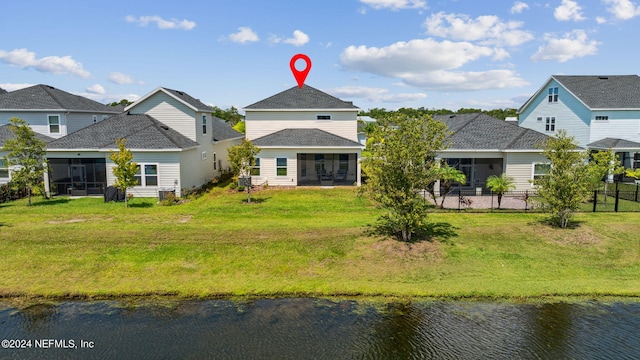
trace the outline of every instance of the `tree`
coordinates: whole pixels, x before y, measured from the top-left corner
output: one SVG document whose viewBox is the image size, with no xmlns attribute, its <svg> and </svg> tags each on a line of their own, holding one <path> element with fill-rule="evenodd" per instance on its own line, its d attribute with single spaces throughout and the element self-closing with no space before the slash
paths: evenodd
<svg viewBox="0 0 640 360">
<path fill-rule="evenodd" d="M 118 102 L 114 102 L 106 104 L 109 106 L 111 106 L 113 107 L 121 105 L 125 107 L 133 103 L 133 102 L 130 101 L 126 99 L 123 99 Z"/>
<path fill-rule="evenodd" d="M 638 179 L 640 179 L 640 168 L 636 168 L 638 169 L 626 169 L 626 173 L 625 171 L 626 176 L 631 177 L 637 180 Z"/>
<path fill-rule="evenodd" d="M 606 205 L 607 199 L 606 194 L 610 176 L 615 176 L 624 172 L 624 167 L 620 164 L 620 160 L 613 151 L 611 149 L 604 151 L 598 151 L 591 154 L 592 159 L 590 163 L 591 180 L 592 188 L 593 190 L 597 190 L 601 182 L 604 182 L 604 188 L 605 194 L 604 201 Z"/>
<path fill-rule="evenodd" d="M 224 110 L 216 106 L 212 106 L 212 115 L 219 118 L 224 120 L 232 126 L 234 126 L 245 118 L 238 111 L 238 109 L 233 106 Z"/>
<path fill-rule="evenodd" d="M 126 139 L 122 138 L 115 141 L 118 147 L 117 153 L 112 151 L 109 157 L 116 165 L 113 169 L 113 173 L 116 179 L 114 186 L 124 192 L 125 196 L 125 207 L 128 207 L 128 196 L 126 193 L 128 188 L 138 185 L 138 180 L 136 177 L 138 170 L 138 164 L 132 161 L 133 159 L 133 154 L 126 147 Z"/>
<path fill-rule="evenodd" d="M 445 124 L 434 120 L 429 115 L 417 117 L 396 114 L 378 119 L 378 126 L 373 137 L 375 141 L 371 144 L 369 152 L 363 160 L 362 168 L 368 180 L 362 187 L 362 191 L 383 208 L 387 212 L 378 219 L 382 224 L 379 228 L 400 236 L 403 241 L 411 241 L 413 234 L 425 228 L 429 206 L 419 192 L 437 180 L 439 163 L 436 157 L 436 151 L 446 148 L 450 134 Z"/>
<path fill-rule="evenodd" d="M 486 185 L 487 183 L 487 187 L 491 189 L 491 191 L 497 194 L 498 206 L 499 210 L 501 206 L 501 201 L 504 193 L 511 190 L 515 189 L 514 179 L 506 174 L 507 173 L 503 173 L 499 176 L 493 175 L 487 178 Z"/>
<path fill-rule="evenodd" d="M 437 203 L 437 198 L 435 194 L 435 182 L 431 184 L 428 188 L 434 202 L 438 208 L 443 208 L 446 197 L 450 192 L 455 183 L 459 183 L 462 184 L 466 182 L 466 175 L 462 172 L 453 167 L 449 166 L 446 162 L 442 162 L 439 167 L 435 170 L 436 176 L 436 180 L 440 181 L 442 186 L 442 190 L 440 194 L 441 198 L 440 204 Z"/>
<path fill-rule="evenodd" d="M 42 188 L 44 175 L 46 167 L 46 143 L 36 137 L 35 133 L 28 124 L 24 120 L 17 118 L 11 118 L 9 126 L 14 135 L 13 139 L 6 140 L 2 150 L 8 153 L 4 158 L 4 161 L 11 172 L 11 186 L 15 188 L 27 190 L 28 200 L 28 206 L 32 206 L 31 197 L 33 190 Z"/>
<path fill-rule="evenodd" d="M 588 155 L 585 151 L 578 151 L 577 144 L 573 137 L 568 136 L 565 130 L 560 130 L 557 136 L 548 139 L 543 145 L 543 153 L 550 163 L 547 174 L 534 180 L 534 184 L 538 192 L 544 210 L 551 214 L 551 220 L 553 224 L 562 228 L 566 228 L 573 213 L 589 198 L 591 181 L 589 164 L 587 163 Z"/>
<path fill-rule="evenodd" d="M 251 172 L 256 165 L 256 155 L 260 152 L 260 148 L 256 147 L 252 142 L 244 138 L 241 143 L 228 149 L 228 155 L 233 173 L 238 176 L 239 179 L 250 179 Z M 250 193 L 251 189 L 251 184 L 247 184 L 246 188 L 247 190 L 247 202 L 250 203 L 251 201 Z"/>
</svg>

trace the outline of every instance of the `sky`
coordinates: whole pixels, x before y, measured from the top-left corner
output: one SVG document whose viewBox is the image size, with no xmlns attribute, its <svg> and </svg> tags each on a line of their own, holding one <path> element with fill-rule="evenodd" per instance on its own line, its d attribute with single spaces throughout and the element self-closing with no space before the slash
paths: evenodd
<svg viewBox="0 0 640 360">
<path fill-rule="evenodd" d="M 312 61 L 305 83 L 366 110 L 374 108 L 397 109 L 403 107 L 438 109 L 478 108 L 483 109 L 518 108 L 553 75 L 619 75 L 638 74 L 640 50 L 636 36 L 640 33 L 640 3 L 630 0 L 555 0 L 551 1 L 435 0 L 276 0 L 89 1 L 85 0 L 44 1 L 26 0 L 16 1 L 0 0 L 0 87 L 10 91 L 37 84 L 45 84 L 104 103 L 127 99 L 133 101 L 160 87 L 183 91 L 207 104 L 225 109 L 234 106 L 239 109 L 297 85 L 289 62 L 295 54 L 306 54 Z M 298 71 L 306 68 L 303 60 L 294 63 Z"/>
</svg>

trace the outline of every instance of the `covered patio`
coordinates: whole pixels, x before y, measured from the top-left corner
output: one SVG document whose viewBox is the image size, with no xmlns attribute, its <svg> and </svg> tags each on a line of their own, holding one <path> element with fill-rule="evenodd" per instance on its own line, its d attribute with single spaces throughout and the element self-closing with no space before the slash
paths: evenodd
<svg viewBox="0 0 640 360">
<path fill-rule="evenodd" d="M 351 186 L 356 185 L 358 172 L 357 153 L 297 153 L 298 186 Z"/>
</svg>

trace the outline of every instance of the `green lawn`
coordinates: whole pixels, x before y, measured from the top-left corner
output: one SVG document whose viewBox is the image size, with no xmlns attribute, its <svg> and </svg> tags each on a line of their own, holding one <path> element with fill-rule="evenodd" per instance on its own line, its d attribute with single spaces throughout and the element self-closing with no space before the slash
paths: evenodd
<svg viewBox="0 0 640 360">
<path fill-rule="evenodd" d="M 530 298 L 550 296 L 640 296 L 640 213 L 585 213 L 576 215 L 578 226 L 571 229 L 553 229 L 544 224 L 545 214 L 475 213 L 436 212 L 430 216 L 435 236 L 432 240 L 408 245 L 396 241 L 368 236 L 366 230 L 380 213 L 370 202 L 357 196 L 357 190 L 348 188 L 283 190 L 273 189 L 254 193 L 255 204 L 245 204 L 246 195 L 217 188 L 199 199 L 178 206 L 158 207 L 153 199 L 133 199 L 131 208 L 93 198 L 38 200 L 29 208 L 24 200 L 0 205 L 0 296 L 88 297 L 168 294 L 186 297 L 244 295 L 271 296 L 330 296 L 339 295 Z"/>
</svg>

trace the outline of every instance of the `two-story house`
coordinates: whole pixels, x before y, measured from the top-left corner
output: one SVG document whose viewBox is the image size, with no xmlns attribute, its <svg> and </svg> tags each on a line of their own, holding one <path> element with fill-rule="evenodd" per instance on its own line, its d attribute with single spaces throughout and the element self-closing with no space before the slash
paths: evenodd
<svg viewBox="0 0 640 360">
<path fill-rule="evenodd" d="M 10 119 L 15 117 L 25 120 L 35 132 L 54 138 L 59 138 L 78 130 L 118 114 L 123 110 L 121 106 L 116 107 L 108 106 L 87 98 L 69 93 L 51 86 L 41 84 L 17 90 L 0 94 L 0 125 L 8 124 Z"/>
<path fill-rule="evenodd" d="M 210 107 L 184 92 L 160 87 L 125 108 L 125 112 L 74 132 L 49 143 L 47 154 L 51 170 L 51 190 L 53 194 L 72 194 L 77 195 L 102 194 L 106 186 L 115 182 L 112 170 L 115 165 L 109 158 L 110 153 L 117 150 L 116 139 L 126 138 L 126 147 L 131 150 L 139 166 L 137 186 L 130 190 L 135 196 L 155 197 L 161 189 L 175 190 L 178 197 L 182 192 L 203 185 L 229 167 L 227 160 L 227 148 L 239 143 L 243 135 L 233 130 L 222 120 L 212 116 Z"/>
<path fill-rule="evenodd" d="M 323 92 L 308 85 L 303 85 L 302 89 L 296 86 L 245 107 L 246 138 L 262 149 L 257 158 L 257 164 L 252 174 L 252 183 L 285 186 L 326 185 L 361 185 L 360 159 L 363 146 L 358 141 L 357 116 L 359 109 L 350 102 L 344 101 Z"/>
<path fill-rule="evenodd" d="M 580 147 L 596 150 L 611 149 L 618 153 L 624 166 L 628 168 L 640 168 L 640 77 L 636 75 L 582 76 L 555 75 L 550 77 L 534 95 L 519 109 L 519 125 L 553 136 L 562 128 L 577 140 Z"/>
</svg>

